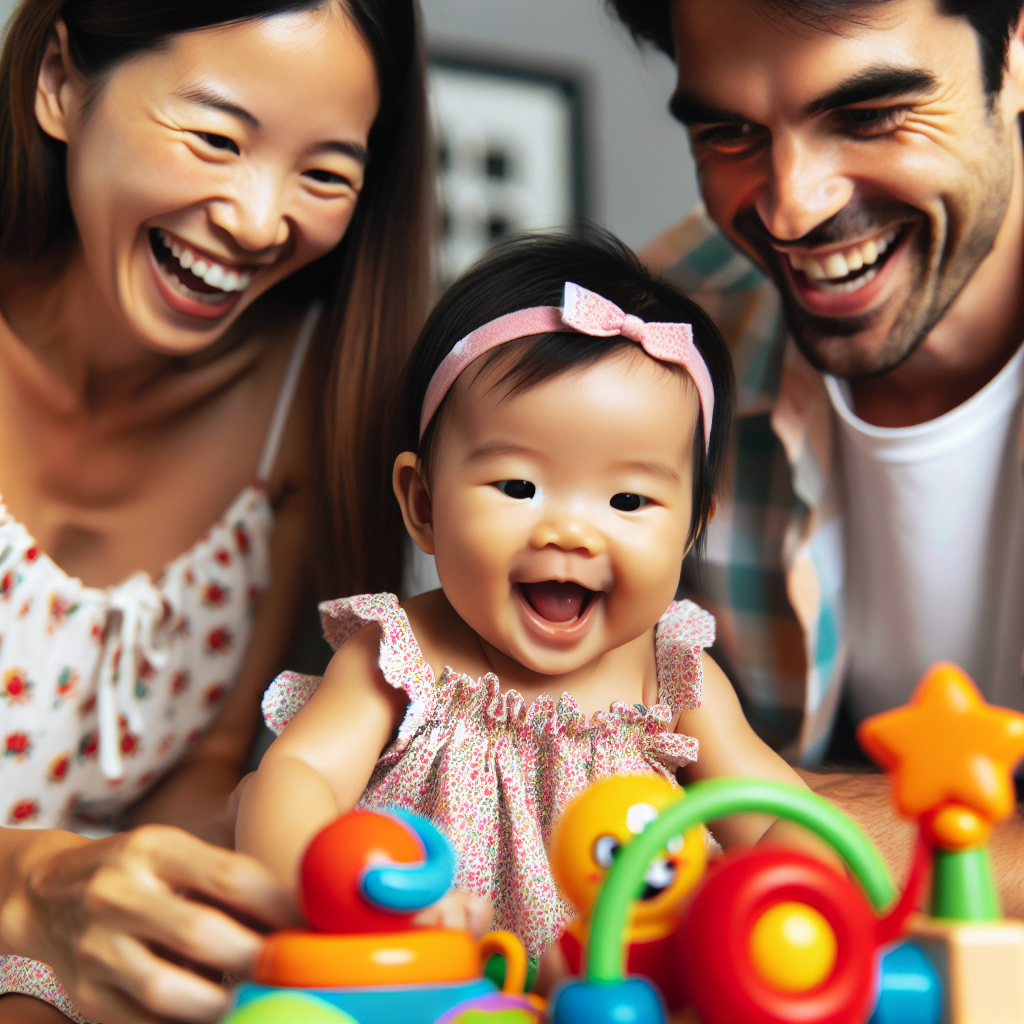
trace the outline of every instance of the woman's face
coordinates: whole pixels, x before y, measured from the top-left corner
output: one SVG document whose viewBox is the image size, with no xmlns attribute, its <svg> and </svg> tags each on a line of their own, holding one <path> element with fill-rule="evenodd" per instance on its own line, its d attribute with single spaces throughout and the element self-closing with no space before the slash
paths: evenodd
<svg viewBox="0 0 1024 1024">
<path fill-rule="evenodd" d="M 148 348 L 172 354 L 189 354 L 210 345 L 243 310 L 279 281 L 337 246 L 350 222 L 365 176 L 368 137 L 380 102 L 372 52 L 338 3 L 323 8 L 172 36 L 166 47 L 133 57 L 113 70 L 90 106 L 82 108 L 86 85 L 73 75 L 58 87 L 61 117 L 37 98 L 37 115 L 44 130 L 67 141 L 69 195 L 90 280 L 116 316 Z"/>
</svg>

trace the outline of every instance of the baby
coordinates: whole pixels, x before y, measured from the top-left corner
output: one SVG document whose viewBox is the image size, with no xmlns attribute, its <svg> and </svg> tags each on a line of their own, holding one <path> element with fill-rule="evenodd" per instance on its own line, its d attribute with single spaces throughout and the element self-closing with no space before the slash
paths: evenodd
<svg viewBox="0 0 1024 1024">
<path fill-rule="evenodd" d="M 263 703 L 270 725 L 286 727 L 241 795 L 236 845 L 264 860 L 293 888 L 304 848 L 325 823 L 355 807 L 402 808 L 427 816 L 445 832 L 458 852 L 458 888 L 493 900 L 496 927 L 511 929 L 536 956 L 559 936 L 572 913 L 551 879 L 546 853 L 553 825 L 564 806 L 594 780 L 617 773 L 654 773 L 674 782 L 738 774 L 802 785 L 794 771 L 752 732 L 725 675 L 704 651 L 714 640 L 714 618 L 689 601 L 674 602 L 683 557 L 699 541 L 712 513 L 715 480 L 725 456 L 732 408 L 731 361 L 717 330 L 703 311 L 669 284 L 652 277 L 622 244 L 594 229 L 580 237 L 544 235 L 515 237 L 486 256 L 447 291 L 427 323 L 408 364 L 400 397 L 407 422 L 392 481 L 408 530 L 421 550 L 434 555 L 442 588 L 402 604 L 390 593 L 355 597 L 322 605 L 326 637 L 338 649 L 320 685 L 289 675 L 277 680 Z M 765 837 L 807 846 L 794 827 L 760 816 L 739 816 L 714 828 L 722 846 L 750 845 Z"/>
</svg>

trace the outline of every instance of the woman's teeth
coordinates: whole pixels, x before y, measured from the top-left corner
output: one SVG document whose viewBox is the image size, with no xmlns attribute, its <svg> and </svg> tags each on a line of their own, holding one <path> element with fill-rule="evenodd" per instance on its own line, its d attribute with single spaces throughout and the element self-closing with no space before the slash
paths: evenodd
<svg viewBox="0 0 1024 1024">
<path fill-rule="evenodd" d="M 160 239 L 182 268 L 201 280 L 209 286 L 225 292 L 243 291 L 252 281 L 252 272 L 240 272 L 213 261 L 207 257 L 199 255 L 178 239 L 164 231 L 160 231 Z"/>
<path fill-rule="evenodd" d="M 881 256 L 889 249 L 899 233 L 899 228 L 892 228 L 883 234 L 842 251 L 833 253 L 821 259 L 794 253 L 787 254 L 791 267 L 802 272 L 817 289 L 834 294 L 847 294 L 855 291 L 867 284 L 881 269 L 875 265 Z M 851 280 L 845 280 L 851 274 L 859 275 Z"/>
</svg>

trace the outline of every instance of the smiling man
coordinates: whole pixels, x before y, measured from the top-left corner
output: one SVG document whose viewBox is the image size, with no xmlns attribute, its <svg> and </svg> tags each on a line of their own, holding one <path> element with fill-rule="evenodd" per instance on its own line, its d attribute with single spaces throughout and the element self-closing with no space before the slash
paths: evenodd
<svg viewBox="0 0 1024 1024">
<path fill-rule="evenodd" d="M 689 133 L 706 207 L 653 243 L 647 259 L 703 302 L 730 340 L 740 389 L 730 488 L 711 527 L 700 599 L 717 614 L 721 650 L 754 720 L 795 758 L 812 765 L 826 755 L 837 719 L 847 724 L 905 701 L 925 668 L 939 658 L 961 663 L 990 701 L 1024 710 L 1024 477 L 1020 468 L 1024 399 L 1024 189 L 1020 115 L 1024 105 L 1024 29 L 1021 0 L 610 0 L 637 38 L 653 42 L 677 61 L 678 82 L 669 108 Z M 832 776 L 817 784 L 897 850 L 885 794 L 875 779 Z M 1007 906 L 1022 914 L 1019 824 L 1011 822 L 997 840 Z"/>
</svg>

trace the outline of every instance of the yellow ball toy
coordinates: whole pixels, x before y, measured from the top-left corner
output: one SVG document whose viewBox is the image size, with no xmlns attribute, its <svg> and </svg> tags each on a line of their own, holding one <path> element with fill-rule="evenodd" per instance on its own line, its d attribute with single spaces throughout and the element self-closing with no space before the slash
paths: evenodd
<svg viewBox="0 0 1024 1024">
<path fill-rule="evenodd" d="M 750 934 L 750 953 L 753 967 L 765 981 L 783 992 L 794 993 L 809 991 L 829 977 L 835 965 L 837 950 L 836 938 L 831 926 L 821 913 L 806 903 L 786 901 L 773 905 L 759 917 Z"/>
<path fill-rule="evenodd" d="M 659 776 L 616 776 L 597 782 L 569 804 L 559 820 L 552 839 L 550 861 L 554 879 L 584 920 L 588 920 L 602 883 L 619 849 L 634 839 L 664 809 L 684 797 L 684 792 Z M 649 867 L 644 891 L 635 903 L 630 921 L 629 941 L 649 941 L 671 932 L 677 925 L 685 900 L 702 876 L 706 866 L 705 830 L 699 825 L 673 842 Z"/>
</svg>

